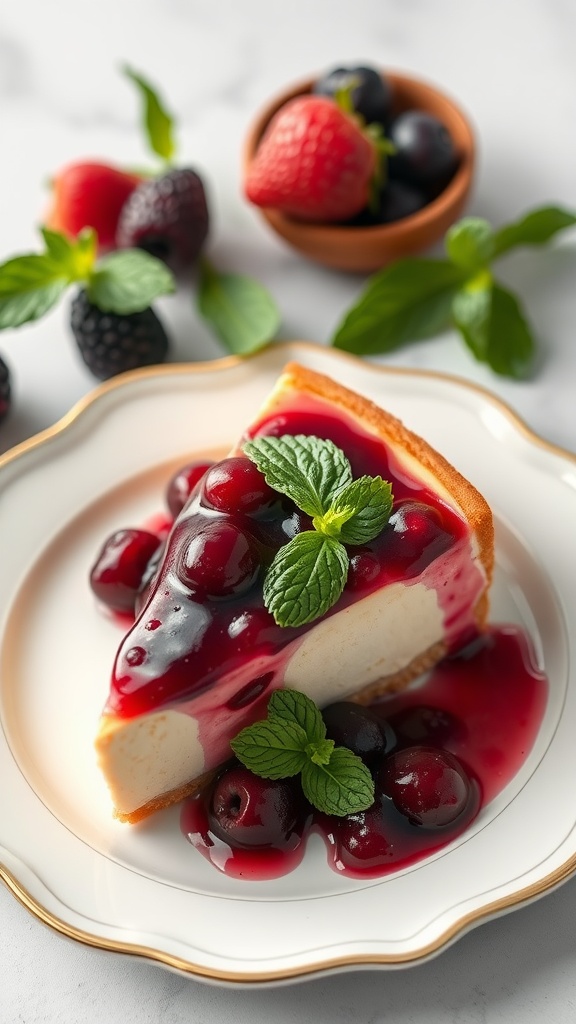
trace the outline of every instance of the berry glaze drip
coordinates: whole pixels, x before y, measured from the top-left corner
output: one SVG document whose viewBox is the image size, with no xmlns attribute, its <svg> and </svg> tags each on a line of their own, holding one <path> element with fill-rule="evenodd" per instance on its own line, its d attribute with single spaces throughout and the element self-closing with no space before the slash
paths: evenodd
<svg viewBox="0 0 576 1024">
<path fill-rule="evenodd" d="M 226 840 L 213 814 L 214 785 L 183 804 L 180 828 L 192 845 L 218 869 L 233 877 L 258 881 L 280 876 L 295 868 L 304 857 L 308 835 L 319 834 L 325 842 L 329 866 L 343 875 L 357 879 L 381 877 L 407 867 L 440 850 L 464 832 L 482 809 L 511 781 L 532 749 L 546 706 L 548 687 L 546 676 L 537 668 L 530 642 L 521 628 L 511 624 L 494 626 L 455 655 L 447 657 L 431 671 L 423 683 L 378 701 L 369 708 L 388 735 L 387 750 L 372 767 L 376 785 L 376 800 L 370 810 L 340 818 L 313 812 L 294 783 L 295 813 L 282 841 L 257 848 Z M 395 757 L 411 758 L 411 764 L 400 763 L 401 782 L 417 774 L 420 762 L 426 767 L 431 754 L 456 758 L 466 781 L 454 821 L 421 823 L 408 793 L 407 807 L 390 784 Z M 454 806 L 454 794 L 449 791 L 447 804 Z M 258 805 L 259 795 L 256 791 L 253 802 Z"/>
</svg>

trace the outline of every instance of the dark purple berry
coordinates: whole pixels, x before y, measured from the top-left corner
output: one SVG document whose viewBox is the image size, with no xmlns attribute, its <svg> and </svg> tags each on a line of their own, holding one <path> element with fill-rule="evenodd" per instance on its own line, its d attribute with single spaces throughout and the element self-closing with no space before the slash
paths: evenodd
<svg viewBox="0 0 576 1024">
<path fill-rule="evenodd" d="M 90 584 L 95 595 L 112 610 L 123 612 L 133 612 L 137 594 L 141 587 L 149 564 L 162 544 L 157 535 L 138 529 L 125 529 L 116 532 L 109 537 L 102 548 L 90 573 Z"/>
<path fill-rule="evenodd" d="M 208 234 L 209 224 L 209 214 L 203 182 L 197 173 L 190 169 L 175 169 L 155 178 L 145 181 L 134 190 L 122 208 L 117 229 L 117 244 L 119 248 L 138 247 L 164 261 L 177 275 L 188 270 L 198 258 Z"/>
<path fill-rule="evenodd" d="M 380 194 L 376 211 L 373 215 L 376 223 L 391 223 L 413 215 L 427 205 L 428 198 L 422 191 L 409 184 L 391 179 Z"/>
<path fill-rule="evenodd" d="M 168 351 L 168 338 L 160 321 L 151 308 L 135 313 L 122 315 L 103 311 L 90 302 L 85 291 L 81 290 L 73 300 L 71 308 L 71 327 L 83 360 L 93 374 L 99 379 L 104 380 L 128 370 L 164 362 Z"/>
<path fill-rule="evenodd" d="M 252 541 L 246 533 L 232 522 L 210 520 L 190 540 L 181 557 L 179 568 L 179 574 L 183 582 L 210 598 L 219 598 L 237 596 L 250 589 L 256 578 L 260 565 L 259 560 Z"/>
<path fill-rule="evenodd" d="M 401 114 L 391 123 L 388 137 L 395 147 L 396 152 L 389 158 L 388 165 L 390 176 L 417 185 L 424 185 L 451 174 L 455 171 L 459 159 L 451 137 L 445 125 L 432 115 L 419 110 L 411 110 Z"/>
<path fill-rule="evenodd" d="M 388 81 L 373 68 L 362 66 L 355 67 L 338 67 L 328 72 L 315 82 L 312 90 L 315 94 L 334 98 L 338 92 L 349 87 L 353 109 L 363 117 L 366 123 L 378 122 L 385 125 L 391 106 L 391 89 Z"/>
<path fill-rule="evenodd" d="M 269 780 L 257 777 L 244 767 L 232 767 L 218 778 L 213 789 L 209 807 L 209 827 L 215 835 L 234 846 L 264 847 L 283 847 L 300 824 L 302 810 L 296 787 L 290 780 Z"/>
<path fill-rule="evenodd" d="M 205 477 L 203 487 L 203 495 L 208 504 L 219 511 L 231 514 L 236 512 L 249 514 L 266 511 L 278 498 L 278 494 L 267 484 L 263 475 L 252 461 L 244 457 L 230 457 L 215 464 L 209 469 Z"/>
<path fill-rule="evenodd" d="M 0 423 L 6 416 L 10 408 L 11 400 L 11 392 L 10 375 L 8 367 L 2 358 L 0 358 Z"/>
<path fill-rule="evenodd" d="M 385 722 L 378 719 L 370 709 L 349 701 L 339 701 L 328 706 L 321 712 L 326 726 L 328 738 L 333 739 L 337 745 L 349 748 L 367 764 L 372 764 L 389 752 L 396 745 L 393 731 Z"/>
<path fill-rule="evenodd" d="M 189 463 L 177 470 L 168 483 L 166 491 L 166 500 L 169 511 L 174 518 L 180 513 L 197 484 L 209 469 L 215 464 L 211 461 L 200 460 Z"/>
<path fill-rule="evenodd" d="M 447 711 L 440 708 L 422 705 L 418 705 L 406 708 L 390 717 L 390 723 L 402 745 L 407 746 L 418 744 L 442 747 L 452 742 L 464 740 L 467 734 L 467 728 L 464 722 Z"/>
<path fill-rule="evenodd" d="M 427 828 L 438 828 L 452 823 L 467 809 L 471 795 L 471 782 L 461 762 L 453 755 L 443 750 L 421 746 L 414 746 L 391 754 L 384 764 L 377 778 L 384 793 L 390 797 L 397 809 L 414 824 Z"/>
</svg>

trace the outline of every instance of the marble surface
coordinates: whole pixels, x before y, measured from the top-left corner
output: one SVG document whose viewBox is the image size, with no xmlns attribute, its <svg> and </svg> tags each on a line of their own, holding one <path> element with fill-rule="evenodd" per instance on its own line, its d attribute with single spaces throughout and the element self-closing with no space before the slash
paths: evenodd
<svg viewBox="0 0 576 1024">
<path fill-rule="evenodd" d="M 223 267 L 255 274 L 274 293 L 283 315 L 279 337 L 327 342 L 342 314 L 362 289 L 360 278 L 326 271 L 297 257 L 270 234 L 240 196 L 240 151 L 247 124 L 260 104 L 285 83 L 336 63 L 359 60 L 411 71 L 445 86 L 473 116 L 480 144 L 478 175 L 469 210 L 498 224 L 547 201 L 574 206 L 576 71 L 573 59 L 576 10 L 568 0 L 484 0 L 483 4 L 454 0 L 358 0 L 352 5 L 294 0 L 287 6 L 258 0 L 208 2 L 204 0 L 60 0 L 0 4 L 0 260 L 34 247 L 47 202 L 46 180 L 67 161 L 90 156 L 134 165 L 145 159 L 133 91 L 118 71 L 125 60 L 160 84 L 171 108 L 178 114 L 180 152 L 207 180 L 213 219 L 209 254 Z M 202 985 L 147 963 L 79 946 L 48 930 L 26 912 L 6 889 L 0 888 L 0 1021 L 28 1024 L 94 1024 L 115 1018 L 129 1024 L 243 1021 L 384 1023 L 561 1024 L 573 1019 L 576 1000 L 576 882 L 572 882 L 540 902 L 475 930 L 431 963 L 400 972 L 359 972 L 274 990 L 234 991 Z M 474 362 L 454 333 L 398 351 L 388 363 L 450 372 L 491 389 L 511 405 L 533 430 L 557 445 L 576 450 L 575 380 L 576 250 L 574 233 L 568 233 L 549 251 L 523 251 L 501 263 L 501 278 L 520 293 L 539 340 L 539 369 L 531 382 L 517 383 L 498 378 Z M 54 422 L 95 384 L 73 349 L 65 301 L 40 323 L 0 335 L 0 353 L 12 368 L 14 411 L 0 429 L 0 453 Z M 197 318 L 188 293 L 160 304 L 174 336 L 173 360 L 199 360 L 224 354 Z"/>
</svg>

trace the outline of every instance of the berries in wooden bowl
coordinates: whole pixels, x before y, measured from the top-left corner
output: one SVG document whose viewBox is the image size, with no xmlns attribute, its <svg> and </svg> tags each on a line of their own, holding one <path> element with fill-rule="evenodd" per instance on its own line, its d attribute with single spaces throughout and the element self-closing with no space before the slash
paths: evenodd
<svg viewBox="0 0 576 1024">
<path fill-rule="evenodd" d="M 423 251 L 439 240 L 462 212 L 472 184 L 474 161 L 474 137 L 469 121 L 456 103 L 435 87 L 408 76 L 366 68 L 338 69 L 292 87 L 271 101 L 254 120 L 245 143 L 244 188 L 248 200 L 256 205 L 271 228 L 293 247 L 311 259 L 338 269 L 371 272 L 398 258 Z"/>
</svg>

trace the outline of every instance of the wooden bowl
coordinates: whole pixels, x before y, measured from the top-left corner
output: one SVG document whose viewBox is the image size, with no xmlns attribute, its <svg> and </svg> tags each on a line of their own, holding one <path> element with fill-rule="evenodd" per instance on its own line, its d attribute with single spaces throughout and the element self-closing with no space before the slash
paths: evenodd
<svg viewBox="0 0 576 1024">
<path fill-rule="evenodd" d="M 272 208 L 255 207 L 270 227 L 290 245 L 308 258 L 330 267 L 353 272 L 372 272 L 399 258 L 420 253 L 440 240 L 450 226 L 462 213 L 471 189 L 475 159 L 475 144 L 473 130 L 467 117 L 454 101 L 434 86 L 406 75 L 385 71 L 393 93 L 393 108 L 395 115 L 407 109 L 418 109 L 434 115 L 444 123 L 454 142 L 459 156 L 459 165 L 451 181 L 439 195 L 418 212 L 389 224 L 362 227 L 322 224 L 300 221 Z M 290 99 L 311 91 L 315 79 L 309 79 L 287 89 L 273 99 L 257 114 L 247 134 L 244 150 L 244 168 L 246 173 L 271 118 Z"/>
</svg>

